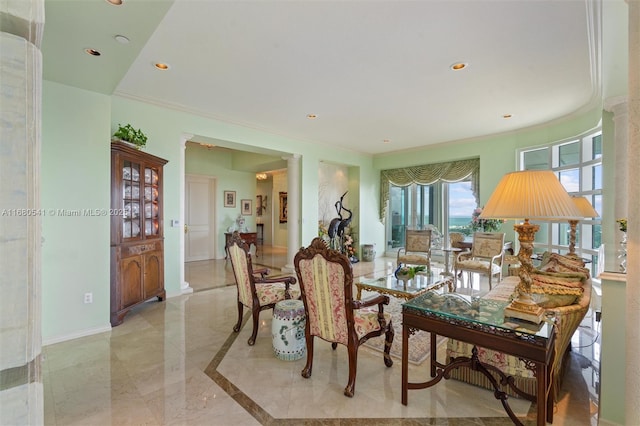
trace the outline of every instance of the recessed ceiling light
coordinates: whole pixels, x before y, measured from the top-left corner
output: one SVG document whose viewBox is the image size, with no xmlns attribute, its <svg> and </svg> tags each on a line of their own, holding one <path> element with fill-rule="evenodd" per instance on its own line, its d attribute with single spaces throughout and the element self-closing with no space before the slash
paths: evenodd
<svg viewBox="0 0 640 426">
<path fill-rule="evenodd" d="M 114 38 L 117 41 L 122 44 L 127 44 L 129 43 L 129 39 L 126 36 L 122 35 L 115 35 Z"/>
<path fill-rule="evenodd" d="M 86 50 L 85 48 L 85 53 L 86 53 L 93 56 L 100 56 L 101 54 L 100 52 L 94 49 L 88 48 Z"/>
<path fill-rule="evenodd" d="M 460 63 L 455 63 L 451 65 L 450 69 L 456 71 L 464 69 L 469 65 L 466 63 L 458 62 Z"/>
<path fill-rule="evenodd" d="M 162 70 L 167 70 L 169 69 L 169 65 L 165 63 L 155 63 L 154 65 L 157 69 Z"/>
<path fill-rule="evenodd" d="M 508 119 L 512 118 L 512 114 L 504 114 L 502 117 L 502 118 L 507 119 Z"/>
<path fill-rule="evenodd" d="M 123 4 L 124 0 L 104 0 L 110 4 L 118 6 Z"/>
<path fill-rule="evenodd" d="M 308 120 L 313 120 L 317 118 L 317 115 L 315 114 L 307 114 L 306 118 L 310 119 Z"/>
</svg>

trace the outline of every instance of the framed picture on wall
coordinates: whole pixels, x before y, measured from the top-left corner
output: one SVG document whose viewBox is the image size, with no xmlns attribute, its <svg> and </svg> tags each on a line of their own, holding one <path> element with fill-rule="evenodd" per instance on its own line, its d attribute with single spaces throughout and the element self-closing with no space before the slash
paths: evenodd
<svg viewBox="0 0 640 426">
<path fill-rule="evenodd" d="M 236 206 L 236 191 L 224 191 L 224 207 L 228 207 L 235 208 Z"/>
<path fill-rule="evenodd" d="M 252 200 L 250 199 L 242 199 L 241 202 L 241 214 L 244 215 L 252 215 Z"/>
<path fill-rule="evenodd" d="M 280 205 L 279 214 L 279 223 L 286 223 L 287 221 L 287 192 L 279 192 Z"/>
</svg>

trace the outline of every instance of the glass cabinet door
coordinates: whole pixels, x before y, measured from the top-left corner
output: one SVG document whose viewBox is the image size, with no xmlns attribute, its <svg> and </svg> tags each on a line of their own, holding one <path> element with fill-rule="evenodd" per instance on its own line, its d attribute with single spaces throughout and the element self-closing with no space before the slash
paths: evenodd
<svg viewBox="0 0 640 426">
<path fill-rule="evenodd" d="M 159 206 L 158 204 L 159 190 L 158 186 L 159 182 L 159 172 L 158 168 L 146 166 L 144 172 L 144 230 L 145 236 L 155 236 L 159 234 Z"/>
<path fill-rule="evenodd" d="M 123 164 L 122 178 L 123 184 L 123 236 L 125 239 L 134 238 L 139 238 L 141 234 L 140 219 L 141 213 L 140 192 L 141 188 L 140 183 L 140 164 L 125 160 Z"/>
</svg>

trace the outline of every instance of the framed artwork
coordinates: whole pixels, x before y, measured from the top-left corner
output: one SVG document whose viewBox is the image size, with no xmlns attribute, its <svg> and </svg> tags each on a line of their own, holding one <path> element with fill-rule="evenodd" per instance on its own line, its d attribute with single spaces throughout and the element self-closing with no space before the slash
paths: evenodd
<svg viewBox="0 0 640 426">
<path fill-rule="evenodd" d="M 236 191 L 224 191 L 224 207 L 228 207 L 235 208 L 236 206 Z"/>
<path fill-rule="evenodd" d="M 287 223 L 287 192 L 279 192 L 280 205 L 279 214 L 279 222 L 282 223 Z"/>
<path fill-rule="evenodd" d="M 252 215 L 252 200 L 250 199 L 242 199 L 241 202 L 241 214 L 244 215 Z"/>
</svg>

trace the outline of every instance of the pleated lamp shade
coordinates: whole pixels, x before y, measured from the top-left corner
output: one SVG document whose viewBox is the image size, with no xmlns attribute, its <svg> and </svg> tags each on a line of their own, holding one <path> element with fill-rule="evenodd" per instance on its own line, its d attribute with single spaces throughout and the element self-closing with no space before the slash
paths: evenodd
<svg viewBox="0 0 640 426">
<path fill-rule="evenodd" d="M 581 213 L 581 217 L 585 218 L 589 218 L 598 217 L 599 215 L 588 200 L 583 196 L 571 196 L 572 200 Z"/>
<path fill-rule="evenodd" d="M 548 170 L 526 170 L 506 174 L 499 183 L 480 214 L 480 218 L 509 219 L 539 219 L 552 220 L 573 218 L 577 219 L 587 217 L 582 214 L 572 199 L 553 172 Z"/>
</svg>

